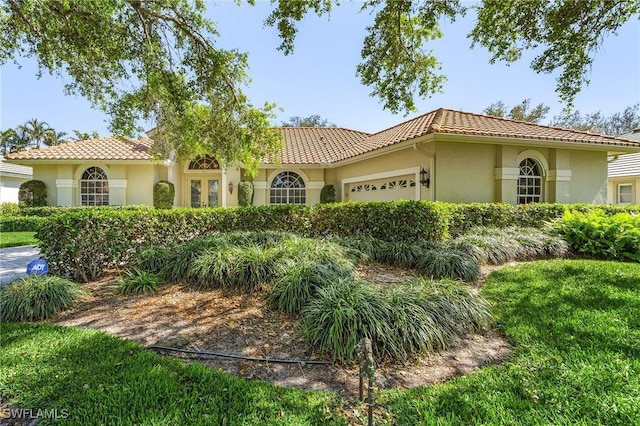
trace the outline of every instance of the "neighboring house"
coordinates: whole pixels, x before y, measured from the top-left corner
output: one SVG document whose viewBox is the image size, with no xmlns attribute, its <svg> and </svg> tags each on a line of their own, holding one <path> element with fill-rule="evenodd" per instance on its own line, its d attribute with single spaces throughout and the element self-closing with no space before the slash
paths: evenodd
<svg viewBox="0 0 640 426">
<path fill-rule="evenodd" d="M 254 178 L 254 205 L 293 203 L 312 205 L 319 202 L 321 189 L 329 183 L 335 186 L 337 199 L 343 201 L 435 200 L 453 202 L 503 202 L 512 204 L 538 202 L 583 203 L 605 203 L 607 199 L 607 157 L 640 152 L 640 143 L 624 139 L 445 109 L 439 109 L 374 134 L 340 128 L 282 128 L 285 141 L 280 153 L 280 166 L 264 160 Z M 153 140 L 146 138 L 126 142 L 113 136 L 7 155 L 9 162 L 33 166 L 34 179 L 46 181 L 50 205 L 152 204 L 153 185 L 163 178 L 176 185 L 175 206 L 237 206 L 237 183 L 246 178 L 240 165 L 222 165 L 212 158 L 195 158 L 188 162 L 154 161 L 149 152 Z"/>
<path fill-rule="evenodd" d="M 607 201 L 611 204 L 640 204 L 640 152 L 635 154 L 615 155 L 610 161 L 608 167 L 608 190 L 609 196 Z M 640 127 L 630 132 L 619 137 L 640 142 Z"/>
<path fill-rule="evenodd" d="M 0 203 L 18 203 L 18 194 L 20 185 L 25 182 L 32 179 L 32 169 L 31 167 L 7 163 L 4 160 L 0 159 Z"/>
</svg>

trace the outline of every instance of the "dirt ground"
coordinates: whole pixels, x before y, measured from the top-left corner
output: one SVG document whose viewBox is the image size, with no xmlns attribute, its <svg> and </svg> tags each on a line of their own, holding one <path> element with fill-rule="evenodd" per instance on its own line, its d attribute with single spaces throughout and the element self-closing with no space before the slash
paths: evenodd
<svg viewBox="0 0 640 426">
<path fill-rule="evenodd" d="M 198 290 L 182 284 L 165 285 L 156 293 L 149 295 L 122 296 L 116 293 L 114 287 L 117 277 L 112 276 L 86 285 L 93 295 L 70 310 L 52 318 L 51 323 L 97 329 L 147 345 L 156 345 L 269 359 L 324 360 L 321 356 L 310 351 L 298 330 L 296 318 L 269 309 L 260 294 L 226 294 L 221 290 Z M 407 388 L 444 381 L 470 372 L 486 364 L 501 362 L 511 351 L 511 347 L 496 331 L 490 331 L 483 335 L 471 335 L 457 343 L 455 347 L 445 352 L 429 355 L 404 364 L 385 363 L 376 367 L 376 385 L 381 388 Z M 255 362 L 207 356 L 172 354 L 186 360 L 195 360 L 228 373 L 251 379 L 265 380 L 280 386 L 319 390 L 331 390 L 345 396 L 358 396 L 358 372 L 355 366 L 296 364 L 282 364 L 270 362 Z M 384 265 L 370 265 L 358 271 L 360 275 L 378 285 L 392 285 L 410 277 L 412 272 Z M 483 279 L 473 287 L 480 288 Z"/>
</svg>

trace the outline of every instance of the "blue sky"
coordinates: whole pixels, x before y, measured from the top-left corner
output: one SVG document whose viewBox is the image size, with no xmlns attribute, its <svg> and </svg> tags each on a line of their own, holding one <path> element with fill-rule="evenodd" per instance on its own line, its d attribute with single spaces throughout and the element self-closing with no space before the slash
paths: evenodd
<svg viewBox="0 0 640 426">
<path fill-rule="evenodd" d="M 254 105 L 262 105 L 265 101 L 274 102 L 282 109 L 274 125 L 291 117 L 317 114 L 342 127 L 371 132 L 379 131 L 422 113 L 443 107 L 479 113 L 492 102 L 502 100 L 508 105 L 519 104 L 524 98 L 531 98 L 533 104 L 544 103 L 552 108 L 545 122 L 563 110 L 555 92 L 555 75 L 537 74 L 528 68 L 534 54 L 528 54 L 518 63 L 507 66 L 501 63 L 490 65 L 488 52 L 480 47 L 470 50 L 470 40 L 466 37 L 475 22 L 473 13 L 453 23 L 442 22 L 444 37 L 433 43 L 432 47 L 448 78 L 443 93 L 417 102 L 419 112 L 406 117 L 385 111 L 378 99 L 369 96 L 370 88 L 362 86 L 355 75 L 366 27 L 374 18 L 367 13 L 359 13 L 360 3 L 348 3 L 332 11 L 330 18 L 310 15 L 300 25 L 294 54 L 287 56 L 276 50 L 280 42 L 276 29 L 262 25 L 270 10 L 270 3 L 260 2 L 254 7 L 246 5 L 238 6 L 233 2 L 207 2 L 208 16 L 217 22 L 220 35 L 218 46 L 249 52 L 250 75 L 253 81 L 246 91 Z M 32 118 L 46 121 L 58 131 L 97 131 L 102 135 L 107 135 L 108 116 L 94 109 L 81 98 L 63 95 L 63 80 L 47 75 L 37 80 L 35 60 L 21 60 L 21 69 L 10 63 L 2 67 L 0 77 L 0 129 L 14 127 Z M 601 111 L 606 114 L 612 114 L 640 101 L 640 21 L 636 19 L 619 29 L 618 35 L 610 35 L 597 55 L 590 76 L 591 83 L 577 97 L 575 107 L 583 113 Z"/>
</svg>

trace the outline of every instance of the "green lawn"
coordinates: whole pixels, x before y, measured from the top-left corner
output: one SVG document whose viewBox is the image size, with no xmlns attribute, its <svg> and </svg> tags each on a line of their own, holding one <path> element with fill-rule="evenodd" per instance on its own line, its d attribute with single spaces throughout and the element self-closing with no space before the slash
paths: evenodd
<svg viewBox="0 0 640 426">
<path fill-rule="evenodd" d="M 640 264 L 591 261 L 556 261 L 535 262 L 508 268 L 492 273 L 482 293 L 492 304 L 499 326 L 517 349 L 504 364 L 481 369 L 477 373 L 438 385 L 406 391 L 386 391 L 381 399 L 398 425 L 432 424 L 495 424 L 524 425 L 552 424 L 591 425 L 596 424 L 619 425 L 640 425 Z"/>
<path fill-rule="evenodd" d="M 38 245 L 38 240 L 34 236 L 36 232 L 0 232 L 0 248 L 9 247 L 28 245 Z"/>
<path fill-rule="evenodd" d="M 540 261 L 503 269 L 491 275 L 482 294 L 493 304 L 498 324 L 517 350 L 501 365 L 486 367 L 473 374 L 442 384 L 405 391 L 383 391 L 378 400 L 390 415 L 377 421 L 401 425 L 432 424 L 484 424 L 497 425 L 580 424 L 640 425 L 640 264 L 591 261 Z M 235 378 L 197 364 L 186 364 L 145 351 L 138 345 L 99 332 L 40 324 L 3 324 L 0 336 L 0 393 L 23 408 L 69 410 L 68 424 L 225 424 L 262 425 L 347 424 L 336 413 L 342 402 L 332 394 L 283 389 L 261 382 Z"/>
</svg>

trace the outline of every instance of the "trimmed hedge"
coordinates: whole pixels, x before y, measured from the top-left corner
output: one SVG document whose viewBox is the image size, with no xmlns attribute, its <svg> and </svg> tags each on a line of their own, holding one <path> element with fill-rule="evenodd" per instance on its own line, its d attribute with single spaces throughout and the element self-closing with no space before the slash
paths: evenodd
<svg viewBox="0 0 640 426">
<path fill-rule="evenodd" d="M 390 202 L 322 204 L 311 207 L 297 205 L 255 206 L 231 208 L 154 210 L 149 208 L 68 208 L 51 217 L 35 236 L 41 241 L 41 252 L 50 264 L 52 272 L 81 281 L 93 280 L 107 269 L 125 265 L 137 249 L 148 246 L 165 246 L 220 232 L 239 231 L 284 231 L 311 237 L 334 236 L 368 236 L 387 241 L 441 241 L 478 226 L 510 226 L 514 224 L 541 227 L 545 222 L 562 215 L 565 208 L 591 211 L 599 206 L 542 204 L 533 206 L 511 206 L 500 204 L 475 204 L 463 205 L 424 201 L 400 201 Z M 619 211 L 640 211 L 640 206 L 604 208 L 607 213 Z"/>
<path fill-rule="evenodd" d="M 153 203 L 155 208 L 169 209 L 173 207 L 173 203 L 175 194 L 175 188 L 174 184 L 166 180 L 160 180 L 154 185 L 153 196 Z"/>
<path fill-rule="evenodd" d="M 253 183 L 248 181 L 241 181 L 238 185 L 238 204 L 241 206 L 249 206 L 253 204 L 253 200 L 254 188 Z"/>
<path fill-rule="evenodd" d="M 43 226 L 47 219 L 43 217 L 33 216 L 5 216 L 0 218 L 0 232 L 17 232 L 38 231 Z"/>
</svg>

